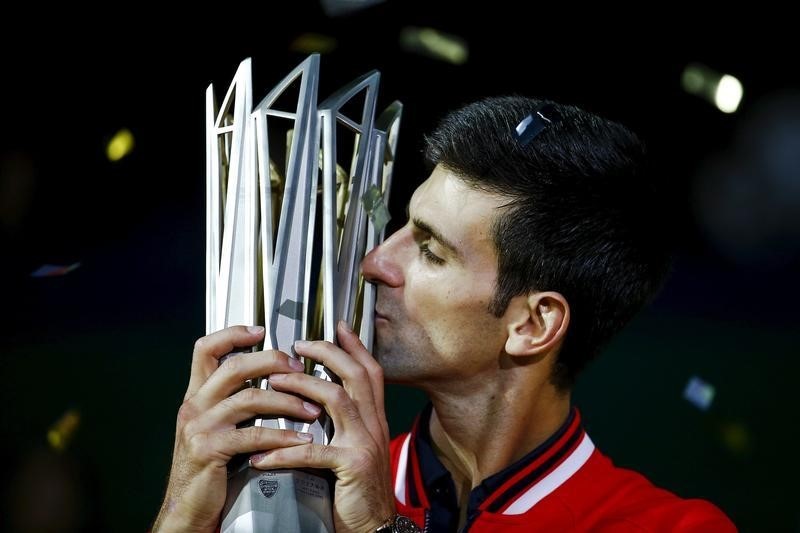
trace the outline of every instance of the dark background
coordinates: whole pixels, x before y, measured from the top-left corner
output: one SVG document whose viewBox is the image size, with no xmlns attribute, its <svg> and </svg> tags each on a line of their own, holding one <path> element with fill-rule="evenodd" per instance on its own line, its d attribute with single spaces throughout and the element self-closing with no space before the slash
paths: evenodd
<svg viewBox="0 0 800 533">
<path fill-rule="evenodd" d="M 391 207 L 397 225 L 412 189 L 425 177 L 420 155 L 421 137 L 449 109 L 481 96 L 516 92 L 575 104 L 625 123 L 647 140 L 671 215 L 664 221 L 678 246 L 674 272 L 659 298 L 589 367 L 574 394 L 595 443 L 621 465 L 641 471 L 656 483 L 684 496 L 713 500 L 745 531 L 800 531 L 797 442 L 797 283 L 800 199 L 800 121 L 795 47 L 778 23 L 789 17 L 772 11 L 763 23 L 752 13 L 702 20 L 689 12 L 617 15 L 598 11 L 577 22 L 572 14 L 522 10 L 516 3 L 387 2 L 347 16 L 328 16 L 317 2 L 301 2 L 260 12 L 215 10 L 179 15 L 112 11 L 87 15 L 74 12 L 7 13 L 2 41 L 2 135 L 0 146 L 0 299 L 0 453 L 3 463 L 0 527 L 35 530 L 58 516 L 58 531 L 145 531 L 157 512 L 170 460 L 175 414 L 187 382 L 192 343 L 204 330 L 204 92 L 210 82 L 223 94 L 242 58 L 252 57 L 256 101 L 307 55 L 289 48 L 299 34 L 314 31 L 337 39 L 336 49 L 322 56 L 320 97 L 374 67 L 382 72 L 379 107 L 399 98 L 405 106 Z M 681 71 L 692 61 L 738 76 L 746 91 L 738 114 L 726 114 L 680 88 Z M 404 26 L 428 26 L 463 37 L 469 45 L 469 62 L 456 66 L 400 49 L 397 37 Z M 81 424 L 64 453 L 48 450 L 46 432 L 69 408 L 80 412 Z M 417 393 L 389 388 L 392 431 L 404 430 L 423 400 Z M 132 130 L 137 144 L 130 156 L 113 164 L 104 157 L 105 143 L 122 126 Z M 704 412 L 682 398 L 683 389 L 693 375 L 715 386 L 712 408 Z M 32 278 L 29 274 L 43 264 L 74 264 L 82 265 L 64 277 Z"/>
</svg>

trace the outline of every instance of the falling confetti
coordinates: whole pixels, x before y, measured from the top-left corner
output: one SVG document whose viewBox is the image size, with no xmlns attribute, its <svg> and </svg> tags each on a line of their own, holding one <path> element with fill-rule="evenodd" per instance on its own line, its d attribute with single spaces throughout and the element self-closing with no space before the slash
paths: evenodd
<svg viewBox="0 0 800 533">
<path fill-rule="evenodd" d="M 62 276 L 74 270 L 80 266 L 80 261 L 69 265 L 64 266 L 60 265 L 53 265 L 47 264 L 43 265 L 31 273 L 31 277 L 47 277 Z"/>
<path fill-rule="evenodd" d="M 338 43 L 335 38 L 325 35 L 314 33 L 305 33 L 298 36 L 290 45 L 290 50 L 297 52 L 306 54 L 315 53 L 330 53 L 336 48 Z"/>
<path fill-rule="evenodd" d="M 321 5 L 326 15 L 330 17 L 334 17 L 348 15 L 367 8 L 374 5 L 382 3 L 385 0 L 321 0 Z"/>
<path fill-rule="evenodd" d="M 683 397 L 700 409 L 704 411 L 708 410 L 713 400 L 715 394 L 715 390 L 713 386 L 705 382 L 701 379 L 695 376 L 693 376 L 689 381 L 683 393 Z"/>
<path fill-rule="evenodd" d="M 361 200 L 365 211 L 374 225 L 376 232 L 381 232 L 389 221 L 391 217 L 384 201 L 383 195 L 377 187 L 373 185 L 363 194 Z"/>
<path fill-rule="evenodd" d="M 133 134 L 129 129 L 123 128 L 118 131 L 109 142 L 106 148 L 106 152 L 107 158 L 111 161 L 118 161 L 125 157 L 133 150 L 135 143 Z"/>
<path fill-rule="evenodd" d="M 60 452 L 64 451 L 73 437 L 80 423 L 80 415 L 78 411 L 74 409 L 70 409 L 59 418 L 47 432 L 47 440 L 51 447 L 56 451 Z"/>
<path fill-rule="evenodd" d="M 749 453 L 752 449 L 753 439 L 751 433 L 743 423 L 735 421 L 724 422 L 720 426 L 720 436 L 724 445 L 733 453 L 737 455 L 744 455 Z"/>
<path fill-rule="evenodd" d="M 403 49 L 443 61 L 458 65 L 464 64 L 468 58 L 468 47 L 465 40 L 457 36 L 444 33 L 432 28 L 406 27 L 400 33 L 400 44 Z"/>
</svg>

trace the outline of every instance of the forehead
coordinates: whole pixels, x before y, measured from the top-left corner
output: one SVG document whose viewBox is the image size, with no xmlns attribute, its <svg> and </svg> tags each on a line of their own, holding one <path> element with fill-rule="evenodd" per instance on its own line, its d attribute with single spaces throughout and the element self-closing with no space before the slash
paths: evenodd
<svg viewBox="0 0 800 533">
<path fill-rule="evenodd" d="M 501 207 L 506 202 L 504 198 L 495 194 L 471 188 L 455 174 L 441 166 L 437 166 L 426 181 L 419 186 L 414 193 L 409 204 L 410 215 L 431 225 L 462 250 L 468 252 L 477 246 L 482 247 L 487 244 L 491 246 L 491 226 Z"/>
<path fill-rule="evenodd" d="M 438 164 L 430 175 L 415 191 L 410 202 L 410 208 L 417 211 L 430 209 L 435 210 L 441 209 L 462 212 L 466 210 L 470 215 L 485 219 L 491 219 L 504 203 L 504 199 L 499 195 L 475 189 L 470 186 L 456 174 Z"/>
</svg>

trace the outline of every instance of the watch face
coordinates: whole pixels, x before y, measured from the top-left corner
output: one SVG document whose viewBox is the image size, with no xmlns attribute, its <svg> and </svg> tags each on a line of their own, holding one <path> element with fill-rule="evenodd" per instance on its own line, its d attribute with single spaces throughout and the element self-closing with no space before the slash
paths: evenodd
<svg viewBox="0 0 800 533">
<path fill-rule="evenodd" d="M 404 516 L 398 516 L 394 523 L 394 527 L 393 531 L 396 533 L 421 533 L 421 529 L 409 518 Z"/>
</svg>

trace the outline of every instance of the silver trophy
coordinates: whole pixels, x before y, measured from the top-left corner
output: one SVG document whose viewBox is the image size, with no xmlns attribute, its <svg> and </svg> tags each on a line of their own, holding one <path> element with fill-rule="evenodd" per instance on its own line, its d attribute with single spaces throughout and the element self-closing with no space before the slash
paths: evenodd
<svg viewBox="0 0 800 533">
<path fill-rule="evenodd" d="M 303 61 L 254 107 L 250 58 L 241 63 L 221 105 L 217 104 L 212 84 L 206 91 L 207 167 L 207 271 L 206 329 L 207 334 L 235 324 L 262 325 L 267 329 L 264 344 L 247 350 L 278 349 L 291 355 L 295 339 L 335 341 L 335 323 L 343 319 L 356 330 L 369 350 L 372 344 L 375 293 L 372 285 L 363 283 L 358 266 L 365 253 L 381 242 L 388 219 L 388 197 L 403 105 L 396 101 L 375 119 L 379 74 L 376 70 L 361 76 L 318 105 L 319 56 L 315 54 Z M 227 496 L 221 523 L 221 533 L 268 532 L 332 532 L 332 480 L 328 472 L 308 470 L 261 471 L 252 468 L 240 457 L 230 463 Z M 329 444 L 334 430 L 325 414 L 313 423 L 267 416 L 247 422 L 264 427 L 311 432 L 315 443 Z M 326 380 L 337 379 L 325 367 L 307 360 L 306 371 Z M 266 389 L 270 386 L 267 376 L 245 384 Z M 355 107 L 357 118 L 350 118 Z"/>
</svg>

